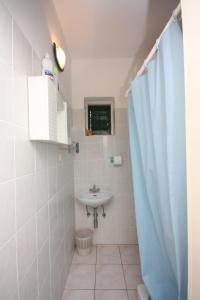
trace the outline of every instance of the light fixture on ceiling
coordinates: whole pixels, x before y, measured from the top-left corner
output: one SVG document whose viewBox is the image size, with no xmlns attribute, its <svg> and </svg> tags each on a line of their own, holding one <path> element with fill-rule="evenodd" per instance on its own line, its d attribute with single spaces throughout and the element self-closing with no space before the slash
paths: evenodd
<svg viewBox="0 0 200 300">
<path fill-rule="evenodd" d="M 61 47 L 56 45 L 57 44 L 53 43 L 53 50 L 56 63 L 59 70 L 59 71 L 63 72 L 64 70 L 65 65 L 66 61 L 66 58 L 65 53 Z"/>
</svg>

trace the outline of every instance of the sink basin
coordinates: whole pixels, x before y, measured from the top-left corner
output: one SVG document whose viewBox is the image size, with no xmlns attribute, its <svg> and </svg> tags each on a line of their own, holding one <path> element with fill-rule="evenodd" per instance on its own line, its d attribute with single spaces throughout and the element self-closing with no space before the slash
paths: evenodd
<svg viewBox="0 0 200 300">
<path fill-rule="evenodd" d="M 82 204 L 95 208 L 99 207 L 97 206 L 105 205 L 112 197 L 112 193 L 109 191 L 102 191 L 95 193 L 90 192 L 86 191 L 81 193 L 80 193 L 77 198 Z"/>
</svg>

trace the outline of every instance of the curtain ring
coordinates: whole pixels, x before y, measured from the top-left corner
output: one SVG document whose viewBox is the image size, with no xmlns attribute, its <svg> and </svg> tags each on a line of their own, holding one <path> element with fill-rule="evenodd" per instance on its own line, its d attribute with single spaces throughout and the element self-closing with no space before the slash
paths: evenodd
<svg viewBox="0 0 200 300">
<path fill-rule="evenodd" d="M 172 14 L 173 23 L 174 22 L 178 21 L 177 20 L 177 17 L 175 9 Z"/>
<path fill-rule="evenodd" d="M 157 39 L 156 42 L 155 47 L 156 45 L 156 50 L 159 50 L 159 47 L 160 39 Z"/>
<path fill-rule="evenodd" d="M 144 61 L 144 71 L 145 73 L 148 72 L 148 63 L 146 59 Z"/>
</svg>

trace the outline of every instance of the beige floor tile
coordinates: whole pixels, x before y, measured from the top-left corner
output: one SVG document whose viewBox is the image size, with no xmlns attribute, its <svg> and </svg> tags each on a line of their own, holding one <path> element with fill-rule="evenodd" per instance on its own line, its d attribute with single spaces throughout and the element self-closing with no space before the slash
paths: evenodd
<svg viewBox="0 0 200 300">
<path fill-rule="evenodd" d="M 97 249 L 97 264 L 101 265 L 106 264 L 110 265 L 115 264 L 121 264 L 121 260 L 120 256 L 119 247 L 115 246 L 98 246 Z"/>
<path fill-rule="evenodd" d="M 94 300 L 94 290 L 65 290 L 63 296 L 62 300 Z"/>
<path fill-rule="evenodd" d="M 76 289 L 74 290 L 83 289 L 94 289 L 95 281 L 95 265 L 80 265 L 76 264 L 78 265 L 73 265 L 71 266 L 69 275 L 67 281 L 66 285 L 66 289 Z"/>
<path fill-rule="evenodd" d="M 122 265 L 97 265 L 96 268 L 96 289 L 102 289 L 115 290 L 124 289 L 126 288 L 124 280 Z"/>
<path fill-rule="evenodd" d="M 128 300 L 138 300 L 137 291 L 135 290 L 128 290 Z"/>
<path fill-rule="evenodd" d="M 86 256 L 82 256 L 78 255 L 77 251 L 75 251 L 73 259 L 72 264 L 88 264 L 93 265 L 91 264 L 96 264 L 96 247 L 93 247 L 91 252 L 90 254 Z"/>
<path fill-rule="evenodd" d="M 139 253 L 139 249 L 137 245 L 126 245 L 124 246 L 120 246 L 120 250 L 122 262 L 122 264 L 140 264 Z"/>
<path fill-rule="evenodd" d="M 140 266 L 138 265 L 123 265 L 125 278 L 127 289 L 137 289 L 137 285 L 141 283 L 142 283 L 141 273 Z"/>
<path fill-rule="evenodd" d="M 96 290 L 95 293 L 95 300 L 128 300 L 127 293 L 127 291 L 125 290 Z"/>
</svg>

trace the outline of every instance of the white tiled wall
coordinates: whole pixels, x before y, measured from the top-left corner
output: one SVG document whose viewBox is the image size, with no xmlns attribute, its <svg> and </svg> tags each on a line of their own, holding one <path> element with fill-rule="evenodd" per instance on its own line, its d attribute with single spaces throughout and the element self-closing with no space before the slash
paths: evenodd
<svg viewBox="0 0 200 300">
<path fill-rule="evenodd" d="M 73 109 L 73 140 L 80 142 L 80 153 L 75 155 L 74 169 L 75 175 L 75 192 L 76 196 L 82 190 L 88 190 L 94 183 L 102 189 L 110 189 L 114 196 L 112 201 L 105 207 L 107 216 L 103 219 L 101 210 L 99 210 L 99 228 L 95 230 L 94 239 L 95 243 L 100 244 L 130 244 L 137 243 L 133 195 L 132 190 L 132 184 L 130 158 L 129 147 L 128 123 L 127 108 L 117 108 L 115 111 L 115 135 L 111 136 L 94 136 L 86 137 L 85 132 L 84 109 Z M 93 227 L 93 217 L 88 218 L 85 212 L 85 208 L 76 201 L 75 210 L 77 228 L 86 226 Z M 119 167 L 115 167 L 109 164 L 108 159 L 109 155 L 120 155 L 123 157 L 123 164 Z"/>
<path fill-rule="evenodd" d="M 73 251 L 74 214 L 73 193 L 73 162 L 71 154 L 56 146 L 30 142 L 28 138 L 28 116 L 27 75 L 40 75 L 40 60 L 5 7 L 0 3 L 0 33 L 2 42 L 0 49 L 0 299 L 5 300 L 57 300 L 61 298 Z"/>
</svg>

